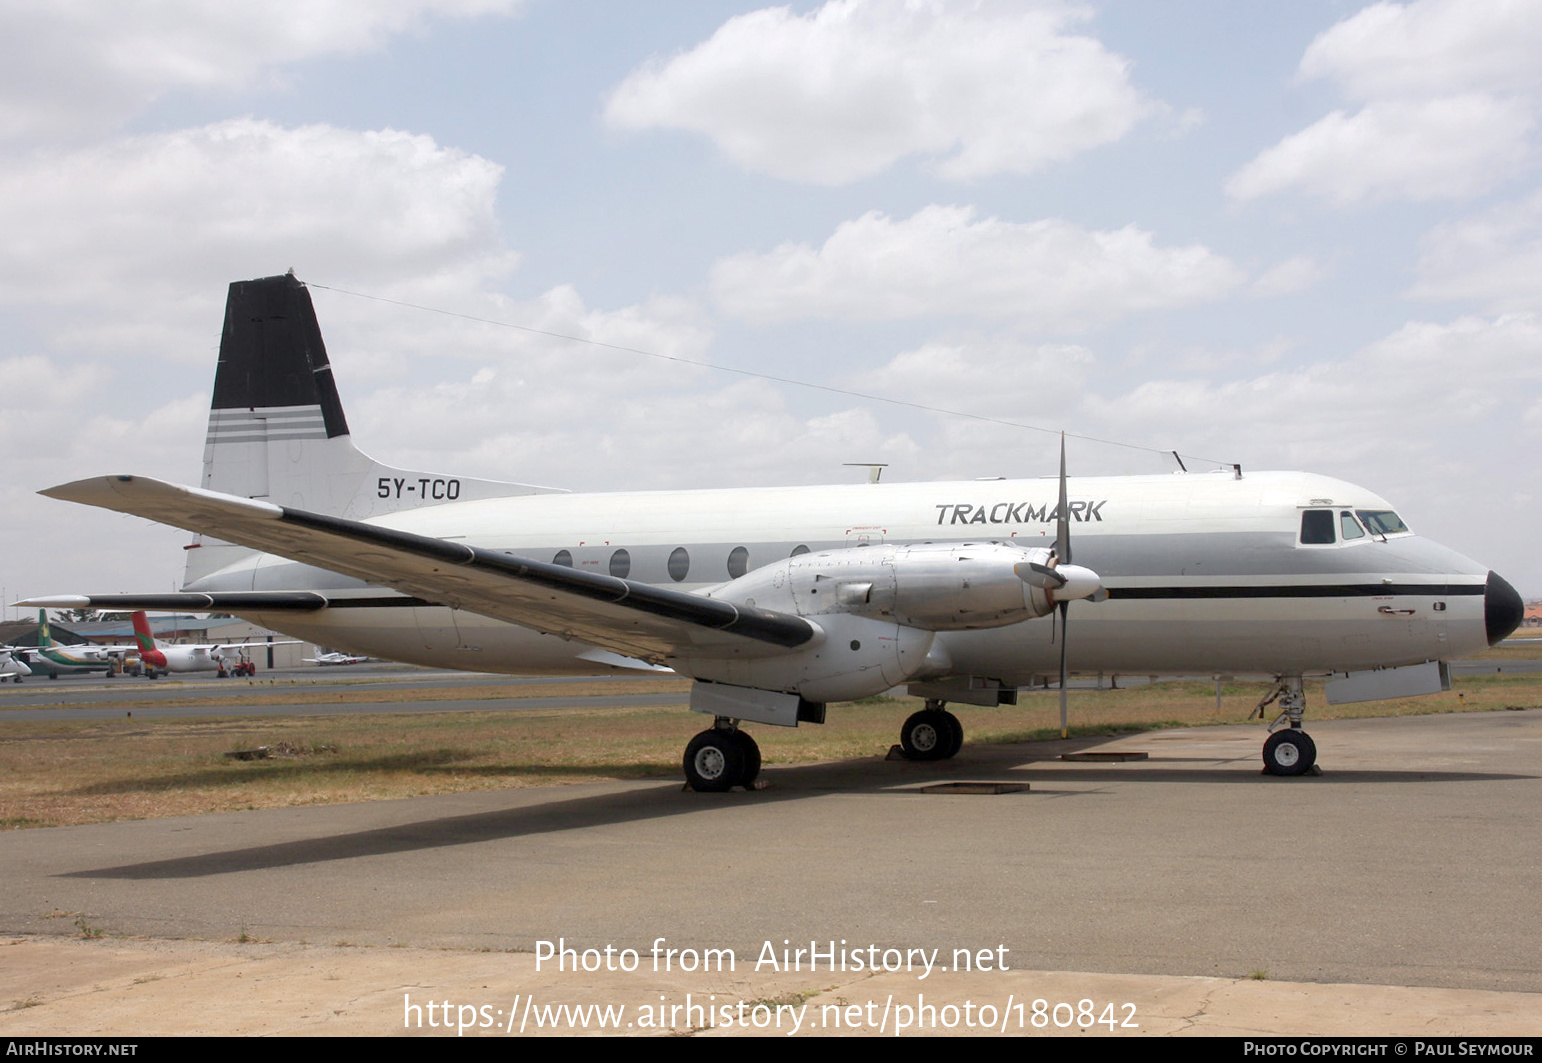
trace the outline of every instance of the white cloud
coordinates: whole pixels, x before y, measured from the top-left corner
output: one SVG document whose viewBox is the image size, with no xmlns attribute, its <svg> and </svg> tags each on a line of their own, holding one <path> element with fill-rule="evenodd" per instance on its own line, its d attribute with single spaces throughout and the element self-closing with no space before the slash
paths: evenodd
<svg viewBox="0 0 1542 1063">
<path fill-rule="evenodd" d="M 1355 111 L 1337 110 L 1258 155 L 1227 182 L 1227 194 L 1243 200 L 1296 190 L 1344 206 L 1376 199 L 1420 200 L 1465 198 L 1487 192 L 1531 165 L 1542 68 L 1535 60 L 1542 46 L 1542 6 L 1511 0 L 1420 0 L 1410 4 L 1376 3 L 1317 36 L 1299 64 L 1302 78 L 1331 80 L 1362 107 Z"/>
<path fill-rule="evenodd" d="M 878 369 L 847 378 L 847 385 L 876 394 L 919 401 L 926 404 L 1009 419 L 1022 419 L 1022 410 L 1043 405 L 1050 395 L 1073 396 L 1082 390 L 1096 359 L 1087 348 L 1075 345 L 1023 343 L 1003 336 L 967 339 L 934 340 L 900 354 Z"/>
<path fill-rule="evenodd" d="M 1133 311 L 1193 304 L 1220 298 L 1243 283 L 1239 267 L 1200 245 L 1160 249 L 1150 233 L 1131 226 L 1114 231 L 1092 231 L 1055 219 L 1023 224 L 991 218 L 976 221 L 973 208 L 932 205 L 901 221 L 874 211 L 839 226 L 820 248 L 788 243 L 766 254 L 747 253 L 720 260 L 711 271 L 712 292 L 729 314 L 760 322 L 814 317 L 885 320 L 934 315 L 962 315 L 1013 320 L 1041 329 L 1077 329 L 1107 322 Z"/>
<path fill-rule="evenodd" d="M 53 140 L 109 130 L 171 89 L 231 89 L 251 85 L 271 67 L 328 54 L 351 53 L 377 48 L 387 36 L 412 29 L 429 16 L 462 17 L 513 10 L 522 0 L 270 0 L 260 5 L 209 3 L 202 0 L 117 0 L 107 3 L 33 1 L 0 5 L 0 137 Z"/>
<path fill-rule="evenodd" d="M 0 358 L 0 452 L 13 456 L 8 475 L 0 480 L 0 507 L 6 515 L 4 532 L 9 547 L 0 553 L 0 578 L 11 601 L 32 594 L 125 590 L 170 590 L 179 572 L 185 533 L 120 515 L 66 506 L 34 494 L 41 488 L 93 473 L 133 472 L 194 482 L 208 406 L 207 394 L 174 398 L 141 415 L 126 411 L 112 399 L 123 390 L 127 367 L 81 362 L 67 365 L 35 354 Z M 176 393 L 183 382 L 173 381 L 169 390 Z"/>
<path fill-rule="evenodd" d="M 111 141 L 91 148 L 33 152 L 0 160 L 0 229 L 8 234 L 0 250 L 0 302 L 23 306 L 70 305 L 82 308 L 52 339 L 110 343 L 117 348 L 144 348 L 172 342 L 167 328 L 189 323 L 206 335 L 223 295 L 221 281 L 278 273 L 293 265 L 301 276 L 382 285 L 443 273 L 493 275 L 513 265 L 495 234 L 494 199 L 502 168 L 485 159 L 438 146 L 431 138 L 389 130 L 357 132 L 319 125 L 288 129 L 263 121 L 236 119 L 194 129 Z"/>
<path fill-rule="evenodd" d="M 1128 63 L 1094 39 L 1068 32 L 1087 13 L 1070 5 L 947 4 L 930 0 L 832 0 L 808 15 L 795 15 L 786 7 L 764 9 L 730 19 L 708 41 L 665 62 L 652 62 L 623 80 L 606 103 L 606 118 L 615 127 L 679 129 L 708 135 L 731 160 L 748 169 L 804 183 L 843 184 L 873 175 L 909 154 L 930 157 L 943 178 L 962 180 L 1002 173 L 1026 174 L 1120 138 L 1155 108 L 1128 83 Z"/>
<path fill-rule="evenodd" d="M 1413 4 L 1376 3 L 1337 24 L 1311 42 L 1299 66 L 1303 77 L 1337 80 L 1353 97 L 1364 100 L 1395 96 L 1424 96 L 1475 90 L 1505 92 L 1533 88 L 1542 82 L 1542 67 L 1536 60 L 1542 49 L 1542 7 L 1524 0 L 1421 0 Z"/>
<path fill-rule="evenodd" d="M 1471 300 L 1495 310 L 1542 309 L 1542 289 L 1537 278 L 1542 277 L 1542 191 L 1518 203 L 1506 205 L 1476 217 L 1435 227 L 1422 241 L 1417 280 L 1407 294 L 1416 298 L 1444 300 Z"/>
<path fill-rule="evenodd" d="M 1118 396 L 1089 395 L 1084 410 L 1099 422 L 1120 427 L 1123 438 L 1151 438 L 1171 433 L 1173 425 L 1185 425 L 1185 450 L 1225 459 L 1239 447 L 1239 441 L 1267 440 L 1271 460 L 1283 466 L 1328 471 L 1357 467 L 1419 484 L 1445 450 L 1513 435 L 1512 418 L 1499 412 L 1535 391 L 1542 378 L 1542 360 L 1534 357 L 1542 342 L 1542 320 L 1531 314 L 1511 314 L 1492 319 L 1466 316 L 1448 324 L 1412 322 L 1340 360 L 1328 360 L 1230 380 L 1154 379 Z"/>
<path fill-rule="evenodd" d="M 1533 154 L 1527 138 L 1535 123 L 1529 104 L 1477 94 L 1425 100 L 1373 102 L 1352 115 L 1338 110 L 1260 154 L 1229 179 L 1225 191 L 1234 198 L 1249 199 L 1291 190 L 1306 192 L 1343 206 L 1374 198 L 1421 200 L 1468 197 L 1484 192 L 1520 172 Z"/>
<path fill-rule="evenodd" d="M 1310 256 L 1300 255 L 1283 261 L 1268 269 L 1249 286 L 1251 294 L 1259 298 L 1272 298 L 1293 294 L 1310 288 L 1327 275 L 1329 271 L 1326 266 Z"/>
</svg>

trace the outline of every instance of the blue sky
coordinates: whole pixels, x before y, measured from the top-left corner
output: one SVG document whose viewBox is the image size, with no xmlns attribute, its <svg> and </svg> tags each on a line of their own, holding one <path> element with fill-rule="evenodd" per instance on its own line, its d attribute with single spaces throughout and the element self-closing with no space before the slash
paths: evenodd
<svg viewBox="0 0 1542 1063">
<path fill-rule="evenodd" d="M 1414 528 L 1496 568 L 1529 596 L 1542 595 L 1536 450 L 1542 439 L 1542 202 L 1537 165 L 1542 7 L 1488 0 L 1393 3 L 911 3 L 862 0 L 765 8 L 746 3 L 511 0 L 278 0 L 259 10 L 173 2 L 0 8 L 0 437 L 12 459 L 0 480 L 0 581 L 8 595 L 170 588 L 180 573 L 182 533 L 36 498 L 37 488 L 95 473 L 131 471 L 196 483 L 226 283 L 295 269 L 313 291 L 357 443 L 394 464 L 593 490 L 831 482 L 853 477 L 843 462 L 886 460 L 895 479 L 1045 474 L 1055 467 L 1051 436 L 723 374 L 359 299 L 338 288 L 688 358 L 1264 468 L 1302 468 L 1339 476 L 1391 498 Z M 1072 471 L 1118 474 L 1171 469 L 1153 453 L 1073 441 Z"/>
</svg>

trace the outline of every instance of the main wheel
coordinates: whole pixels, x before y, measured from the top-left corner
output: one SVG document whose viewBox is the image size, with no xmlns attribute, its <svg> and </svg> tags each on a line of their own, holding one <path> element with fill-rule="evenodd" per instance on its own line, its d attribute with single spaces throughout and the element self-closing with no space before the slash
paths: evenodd
<svg viewBox="0 0 1542 1063">
<path fill-rule="evenodd" d="M 683 760 L 683 767 L 688 785 L 697 792 L 725 792 L 741 782 L 745 766 L 745 748 L 736 731 L 712 728 L 698 734 L 687 744 Z"/>
<path fill-rule="evenodd" d="M 1316 750 L 1314 741 L 1303 731 L 1293 728 L 1274 732 L 1266 741 L 1263 748 L 1263 759 L 1266 771 L 1271 774 L 1284 776 L 1306 774 L 1315 764 Z"/>
<path fill-rule="evenodd" d="M 933 761 L 945 759 L 955 754 L 962 741 L 962 729 L 955 717 L 944 710 L 926 709 L 913 714 L 905 721 L 901 733 L 901 746 L 907 759 L 922 761 Z"/>
<path fill-rule="evenodd" d="M 740 744 L 743 760 L 739 784 L 747 789 L 752 787 L 760 771 L 762 762 L 761 753 L 757 743 L 749 733 L 741 729 L 733 732 Z"/>
</svg>

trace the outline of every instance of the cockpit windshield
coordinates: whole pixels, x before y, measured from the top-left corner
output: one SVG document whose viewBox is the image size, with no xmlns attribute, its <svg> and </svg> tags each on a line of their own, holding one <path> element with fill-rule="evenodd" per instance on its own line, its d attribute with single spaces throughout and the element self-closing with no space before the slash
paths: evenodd
<svg viewBox="0 0 1542 1063">
<path fill-rule="evenodd" d="M 1377 535 L 1387 535 L 1410 532 L 1396 513 L 1392 511 L 1378 511 L 1356 510 L 1358 517 L 1368 530 Z"/>
</svg>

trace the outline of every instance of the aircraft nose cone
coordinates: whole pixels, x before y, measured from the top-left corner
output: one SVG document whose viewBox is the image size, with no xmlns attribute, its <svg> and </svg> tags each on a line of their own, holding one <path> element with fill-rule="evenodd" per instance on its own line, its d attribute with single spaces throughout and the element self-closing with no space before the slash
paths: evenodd
<svg viewBox="0 0 1542 1063">
<path fill-rule="evenodd" d="M 1485 617 L 1487 638 L 1491 646 L 1498 644 L 1520 626 L 1524 615 L 1524 605 L 1518 592 L 1505 580 L 1493 571 L 1489 572 L 1485 592 Z"/>
</svg>

